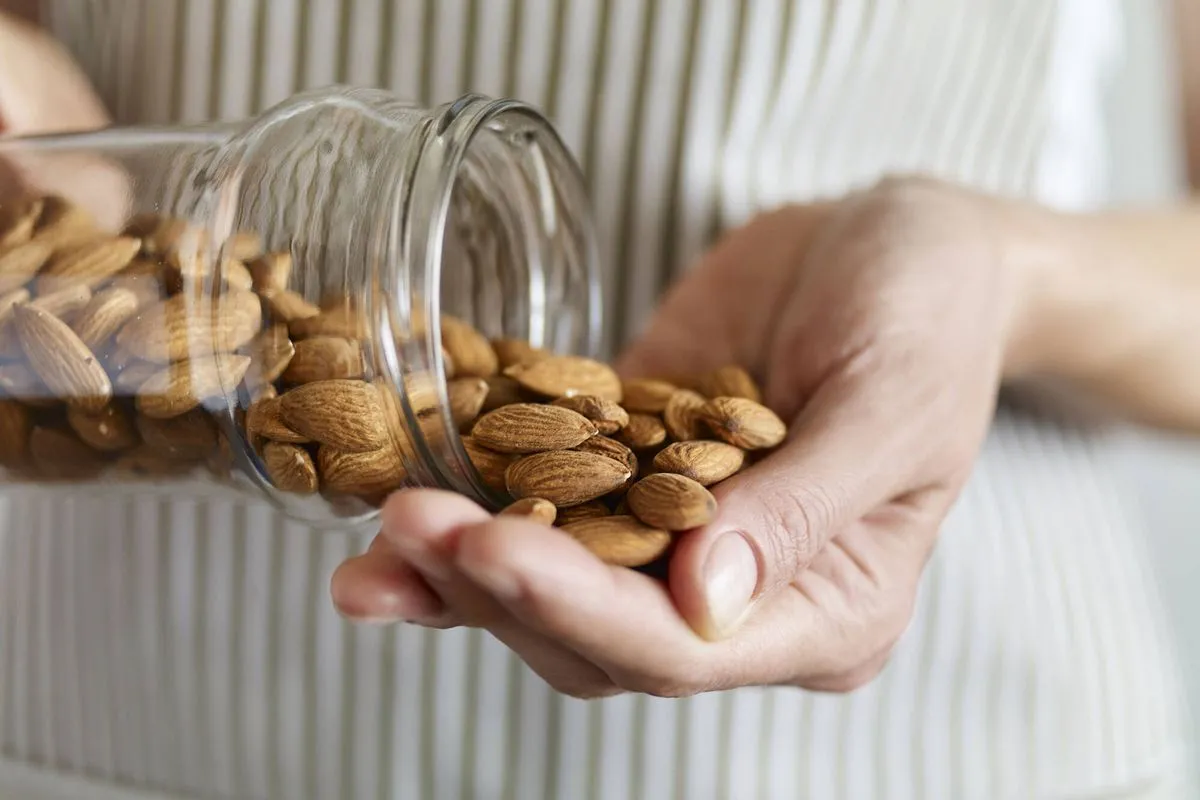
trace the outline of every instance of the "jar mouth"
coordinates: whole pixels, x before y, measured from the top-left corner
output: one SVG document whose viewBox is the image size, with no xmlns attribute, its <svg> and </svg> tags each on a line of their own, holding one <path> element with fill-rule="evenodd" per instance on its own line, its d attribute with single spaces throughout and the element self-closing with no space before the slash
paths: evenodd
<svg viewBox="0 0 1200 800">
<path fill-rule="evenodd" d="M 593 356 L 599 349 L 602 315 L 595 240 L 583 179 L 572 156 L 544 116 L 526 103 L 468 95 L 446 106 L 435 120 L 418 160 L 408 193 L 425 199 L 408 207 L 409 218 L 397 245 L 404 261 L 421 273 L 419 290 L 410 294 L 413 316 L 424 321 L 425 330 L 418 367 L 430 373 L 441 412 L 434 421 L 418 419 L 417 409 L 408 397 L 401 400 L 409 429 L 417 433 L 418 458 L 438 471 L 435 481 L 496 509 L 511 499 L 487 485 L 471 463 L 451 411 L 447 365 L 443 358 L 443 317 L 449 315 L 464 319 L 488 336 L 518 337 L 553 350 Z M 487 207 L 481 214 L 504 231 L 510 261 L 496 264 L 496 276 L 474 264 L 464 269 L 464 235 L 458 213 L 465 205 L 473 215 L 472 199 Z M 394 385 L 404 387 L 403 363 L 412 366 L 412 359 L 386 358 Z M 465 237 L 479 232 L 467 225 Z"/>
</svg>

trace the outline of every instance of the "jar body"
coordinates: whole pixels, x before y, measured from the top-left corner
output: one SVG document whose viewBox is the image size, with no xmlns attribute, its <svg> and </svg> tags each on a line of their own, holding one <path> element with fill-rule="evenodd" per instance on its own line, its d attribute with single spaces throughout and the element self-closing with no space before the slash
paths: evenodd
<svg viewBox="0 0 1200 800">
<path fill-rule="evenodd" d="M 61 481 L 101 486 L 194 478 L 264 494 L 293 517 L 326 524 L 370 518 L 386 493 L 407 486 L 447 487 L 494 506 L 506 499 L 472 469 L 451 411 L 450 380 L 491 378 L 496 364 L 450 363 L 443 340 L 469 330 L 565 352 L 592 354 L 601 320 L 594 238 L 577 168 L 545 120 L 525 105 L 471 96 L 437 109 L 420 108 L 374 90 L 332 88 L 300 95 L 244 124 L 168 130 L 119 129 L 83 134 L 0 141 L 0 446 L 9 481 Z"/>
</svg>

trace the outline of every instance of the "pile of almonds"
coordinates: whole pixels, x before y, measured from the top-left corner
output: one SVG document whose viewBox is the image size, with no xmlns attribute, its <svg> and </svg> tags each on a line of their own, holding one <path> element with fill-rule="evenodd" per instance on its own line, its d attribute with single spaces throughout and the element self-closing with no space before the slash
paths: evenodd
<svg viewBox="0 0 1200 800">
<path fill-rule="evenodd" d="M 202 232 L 180 219 L 148 214 L 132 218 L 120 234 L 101 231 L 88 213 L 60 197 L 43 195 L 0 205 L 0 464 L 34 480 L 83 480 L 110 473 L 126 478 L 176 476 L 202 467 L 221 478 L 236 473 L 235 452 L 255 456 L 275 490 L 377 506 L 393 490 L 423 482 L 412 477 L 419 461 L 411 419 L 444 418 L 432 372 L 408 371 L 397 388 L 377 374 L 371 353 L 375 334 L 351 291 L 314 303 L 291 288 L 292 259 L 288 251 L 265 252 L 258 235 L 241 231 L 210 254 Z M 608 365 L 584 357 L 555 355 L 517 339 L 490 339 L 460 319 L 445 314 L 440 320 L 449 419 L 479 480 L 496 494 L 514 501 L 499 513 L 526 516 L 562 528 L 610 564 L 636 567 L 652 563 L 668 552 L 674 534 L 711 521 L 717 505 L 708 488 L 738 472 L 754 456 L 777 446 L 787 434 L 784 423 L 761 403 L 760 391 L 745 371 L 733 365 L 689 379 L 622 381 Z"/>
<path fill-rule="evenodd" d="M 455 366 L 470 362 L 476 374 L 454 378 L 448 387 L 452 411 L 469 457 L 487 486 L 516 498 L 501 514 L 523 516 L 561 527 L 609 564 L 634 567 L 650 564 L 668 552 L 675 534 L 709 523 L 718 506 L 709 488 L 742 470 L 751 456 L 781 444 L 788 430 L 779 417 L 761 403 L 760 391 L 745 370 L 730 365 L 690 380 L 637 379 L 622 381 L 608 365 L 582 357 L 554 355 L 514 340 L 490 341 L 456 320 L 442 341 Z"/>
</svg>

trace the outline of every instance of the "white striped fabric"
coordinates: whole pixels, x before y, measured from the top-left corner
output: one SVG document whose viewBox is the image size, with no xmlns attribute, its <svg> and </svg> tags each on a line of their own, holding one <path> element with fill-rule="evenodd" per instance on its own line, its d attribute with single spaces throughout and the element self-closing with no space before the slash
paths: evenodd
<svg viewBox="0 0 1200 800">
<path fill-rule="evenodd" d="M 421 800 L 441 798 L 939 800 L 1038 798 L 1190 798 L 1187 717 L 1173 650 L 1143 552 L 1141 531 L 1107 439 L 1036 408 L 1005 407 L 930 565 L 912 625 L 880 679 L 848 697 L 754 688 L 676 701 L 633 696 L 586 703 L 556 695 L 497 643 L 480 632 L 353 628 L 334 614 L 325 591 L 332 568 L 366 541 L 326 535 L 282 520 L 260 503 L 223 496 L 64 497 L 47 491 L 12 497 L 0 549 L 0 783 L 58 798 L 162 794 L 170 797 Z M 317 0 L 60 0 L 51 4 L 55 29 L 87 69 L 119 119 L 157 122 L 243 117 L 306 87 L 337 81 L 384 86 L 426 102 L 442 102 L 468 90 L 525 98 L 547 109 L 586 171 L 603 241 L 612 349 L 643 325 L 662 287 L 722 230 L 775 203 L 840 193 L 898 169 L 929 171 L 990 190 L 1079 206 L 1103 203 L 1105 169 L 1096 138 L 1106 64 L 1121 27 L 1118 0 Z"/>
</svg>

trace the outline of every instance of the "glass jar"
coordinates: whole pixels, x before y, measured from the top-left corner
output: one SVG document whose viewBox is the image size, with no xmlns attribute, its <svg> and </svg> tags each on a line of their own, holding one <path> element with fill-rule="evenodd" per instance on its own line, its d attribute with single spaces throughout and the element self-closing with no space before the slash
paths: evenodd
<svg viewBox="0 0 1200 800">
<path fill-rule="evenodd" d="M 517 102 L 470 95 L 435 109 L 422 108 L 377 90 L 337 87 L 297 95 L 247 123 L 164 129 L 142 128 L 0 140 L 0 439 L 0 455 L 11 481 L 60 481 L 98 486 L 168 480 L 185 492 L 188 479 L 261 493 L 294 519 L 354 525 L 372 517 L 386 492 L 406 486 L 448 487 L 495 508 L 508 499 L 473 468 L 452 412 L 451 377 L 495 373 L 495 365 L 453 364 L 447 346 L 464 337 L 510 338 L 563 353 L 595 354 L 601 317 L 594 234 L 578 168 L 550 125 L 536 110 Z M 282 424 L 283 435 L 261 433 Z"/>
</svg>

